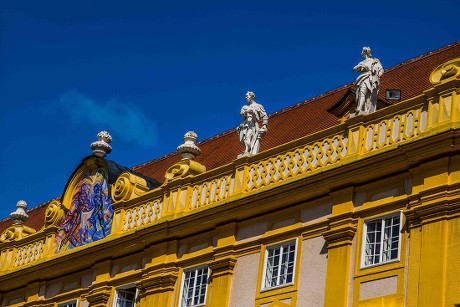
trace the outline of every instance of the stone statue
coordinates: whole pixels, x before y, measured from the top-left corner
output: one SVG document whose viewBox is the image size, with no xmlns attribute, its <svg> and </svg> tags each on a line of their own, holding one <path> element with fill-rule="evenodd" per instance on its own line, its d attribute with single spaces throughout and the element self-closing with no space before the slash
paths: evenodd
<svg viewBox="0 0 460 307">
<path fill-rule="evenodd" d="M 244 105 L 241 110 L 240 114 L 245 120 L 237 127 L 237 131 L 239 135 L 240 142 L 244 145 L 245 149 L 243 153 L 238 156 L 239 157 L 247 156 L 257 154 L 259 150 L 260 146 L 260 141 L 267 131 L 268 117 L 262 105 L 254 101 L 256 95 L 252 92 L 248 91 L 246 95 L 246 99 L 249 105 Z"/>
<path fill-rule="evenodd" d="M 369 114 L 377 110 L 377 97 L 379 90 L 380 82 L 380 78 L 383 74 L 384 70 L 380 62 L 377 58 L 372 58 L 370 47 L 363 47 L 361 55 L 364 59 L 364 60 L 354 67 L 354 71 L 361 72 L 355 82 L 357 88 L 356 99 L 357 105 L 356 114 Z"/>
</svg>

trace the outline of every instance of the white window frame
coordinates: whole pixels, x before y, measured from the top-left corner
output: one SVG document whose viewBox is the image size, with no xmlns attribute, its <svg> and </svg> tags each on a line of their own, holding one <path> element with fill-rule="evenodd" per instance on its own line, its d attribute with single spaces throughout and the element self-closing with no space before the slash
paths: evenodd
<svg viewBox="0 0 460 307">
<path fill-rule="evenodd" d="M 363 224 L 363 228 L 361 250 L 361 261 L 360 268 L 362 269 L 386 264 L 400 261 L 401 248 L 402 234 L 402 230 L 403 216 L 402 211 L 396 213 L 390 214 L 383 216 L 366 220 L 365 220 Z M 391 246 L 393 242 L 387 243 L 387 245 L 389 244 L 390 259 L 383 260 L 384 246 L 384 241 L 385 239 L 383 233 L 384 233 L 383 229 L 388 226 L 385 221 L 390 218 L 392 219 L 398 217 L 399 217 L 398 238 L 397 256 L 391 260 Z M 379 256 L 379 261 L 374 263 L 366 264 L 366 248 L 368 229 L 368 224 L 379 222 L 381 223 L 380 234 L 379 249 L 378 253 L 373 254 Z M 394 236 L 390 236 L 390 239 L 394 238 Z M 393 219 L 392 222 L 393 225 Z"/>
<path fill-rule="evenodd" d="M 115 289 L 115 293 L 113 303 L 113 307 L 117 307 L 118 300 L 120 291 L 125 291 L 128 289 L 135 289 L 133 303 L 133 307 L 137 306 L 136 305 L 136 299 L 138 294 L 138 290 L 136 286 L 131 284 L 129 285 L 118 287 Z"/>
<path fill-rule="evenodd" d="M 265 247 L 264 258 L 263 271 L 261 283 L 261 292 L 279 288 L 288 286 L 294 284 L 297 261 L 298 243 L 298 238 L 295 239 L 272 245 Z M 268 266 L 269 250 L 280 249 L 280 261 L 276 266 L 278 271 L 276 285 L 274 286 L 266 286 L 266 282 L 268 270 L 267 264 Z M 288 247 L 294 245 L 293 261 L 291 262 L 289 261 L 283 265 L 289 266 L 290 263 L 292 263 L 292 280 L 289 282 L 285 282 L 281 283 L 282 269 L 283 264 L 282 261 L 282 254 Z"/>
<path fill-rule="evenodd" d="M 200 265 L 200 266 L 184 269 L 182 273 L 182 278 L 180 291 L 179 302 L 178 306 L 181 307 L 190 307 L 205 306 L 206 304 L 209 281 L 210 274 L 210 270 L 208 266 L 209 265 Z M 197 272 L 202 269 L 206 269 L 207 270 L 205 287 L 204 294 L 204 299 L 202 303 L 196 303 L 192 302 L 192 303 L 187 305 L 186 301 L 185 303 L 183 297 L 184 293 L 184 289 L 186 278 L 187 273 L 192 272 L 196 273 L 195 274 L 193 279 L 192 292 L 192 300 L 197 289 Z"/>
<path fill-rule="evenodd" d="M 58 307 L 77 307 L 78 305 L 78 300 L 74 300 L 64 303 L 58 304 Z"/>
</svg>

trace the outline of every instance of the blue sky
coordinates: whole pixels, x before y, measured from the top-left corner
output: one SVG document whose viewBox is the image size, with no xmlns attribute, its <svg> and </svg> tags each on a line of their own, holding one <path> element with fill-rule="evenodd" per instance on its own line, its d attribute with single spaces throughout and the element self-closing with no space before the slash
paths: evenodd
<svg viewBox="0 0 460 307">
<path fill-rule="evenodd" d="M 6 218 L 20 199 L 26 200 L 30 208 L 61 195 L 68 178 L 84 157 L 92 154 L 89 147 L 100 130 L 108 130 L 113 136 L 113 151 L 108 158 L 130 168 L 174 151 L 187 131 L 194 130 L 202 140 L 236 127 L 240 123 L 239 111 L 245 100 L 245 91 L 252 90 L 257 94 L 256 100 L 270 113 L 354 81 L 356 74 L 351 70 L 361 59 L 360 54 L 362 46 L 370 46 L 374 57 L 378 57 L 386 68 L 457 41 L 460 37 L 458 18 L 460 4 L 457 0 L 421 1 L 130 1 L 18 1 L 0 1 L 0 219 Z"/>
</svg>

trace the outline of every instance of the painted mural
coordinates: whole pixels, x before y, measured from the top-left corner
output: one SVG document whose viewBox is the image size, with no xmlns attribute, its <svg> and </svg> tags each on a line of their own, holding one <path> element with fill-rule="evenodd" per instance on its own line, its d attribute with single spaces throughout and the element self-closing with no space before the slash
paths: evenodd
<svg viewBox="0 0 460 307">
<path fill-rule="evenodd" d="M 56 252 L 64 251 L 99 240 L 110 234 L 113 215 L 113 208 L 111 204 L 111 198 L 108 190 L 107 177 L 107 172 L 104 168 L 100 168 L 91 172 L 86 173 L 76 187 L 71 202 L 69 209 L 62 221 L 56 236 Z"/>
</svg>

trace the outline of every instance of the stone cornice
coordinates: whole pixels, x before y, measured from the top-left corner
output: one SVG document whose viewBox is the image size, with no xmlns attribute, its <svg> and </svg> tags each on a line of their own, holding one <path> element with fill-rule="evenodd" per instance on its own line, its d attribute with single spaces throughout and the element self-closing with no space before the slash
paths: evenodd
<svg viewBox="0 0 460 307">
<path fill-rule="evenodd" d="M 449 219 L 460 216 L 460 184 L 456 184 L 452 186 L 444 185 L 422 191 L 417 195 L 412 196 L 413 201 L 409 202 L 404 211 L 405 216 L 409 223 L 410 228 L 418 227 L 425 224 L 441 220 Z"/>
<path fill-rule="evenodd" d="M 351 245 L 355 235 L 357 228 L 355 224 L 351 224 L 349 225 L 343 225 L 339 227 L 330 229 L 326 231 L 322 234 L 324 238 L 328 244 L 328 249 L 339 247 L 346 245 Z"/>
<path fill-rule="evenodd" d="M 168 291 L 173 291 L 177 279 L 179 275 L 179 268 L 172 264 L 170 265 L 161 265 L 154 267 L 150 268 L 143 273 L 140 281 L 135 284 L 141 291 L 140 295 L 144 296 L 156 293 Z"/>
</svg>

